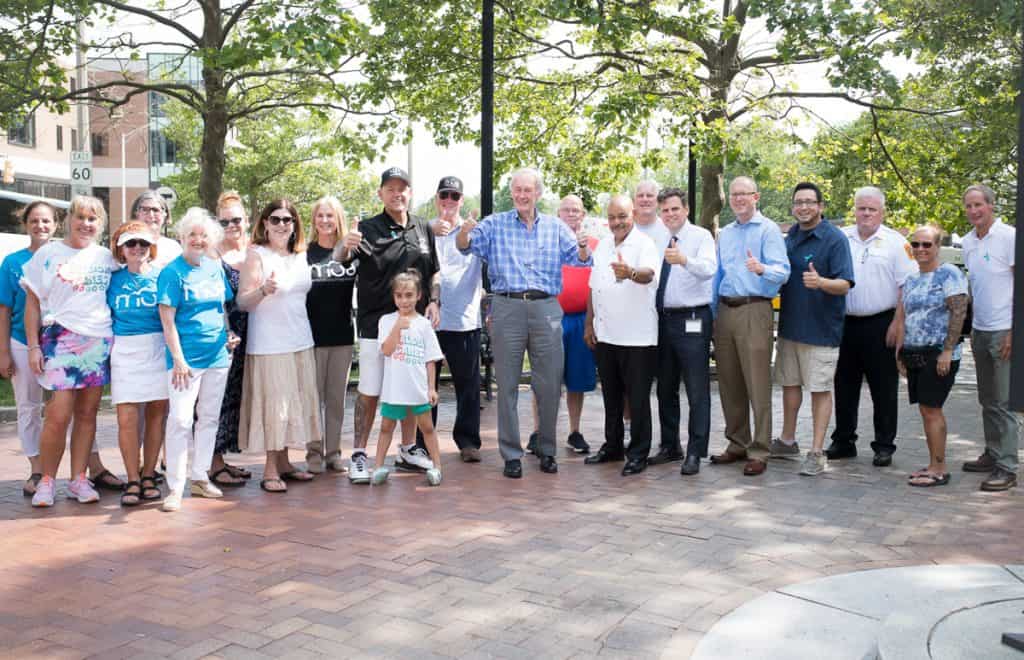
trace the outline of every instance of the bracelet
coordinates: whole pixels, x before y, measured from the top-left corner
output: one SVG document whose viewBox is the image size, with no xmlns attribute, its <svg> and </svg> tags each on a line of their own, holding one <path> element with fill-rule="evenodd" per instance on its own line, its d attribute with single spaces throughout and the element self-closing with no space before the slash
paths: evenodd
<svg viewBox="0 0 1024 660">
<path fill-rule="evenodd" d="M 431 298 L 430 301 L 430 303 L 437 304 L 439 304 L 439 298 Z"/>
<path fill-rule="evenodd" d="M 38 345 L 32 345 L 34 346 L 29 346 L 28 349 L 29 351 L 36 350 L 40 350 L 41 352 L 41 347 Z"/>
</svg>

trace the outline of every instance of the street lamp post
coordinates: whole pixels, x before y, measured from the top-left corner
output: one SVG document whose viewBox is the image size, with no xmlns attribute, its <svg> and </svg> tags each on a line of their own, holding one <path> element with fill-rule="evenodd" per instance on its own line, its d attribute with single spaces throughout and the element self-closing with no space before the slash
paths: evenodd
<svg viewBox="0 0 1024 660">
<path fill-rule="evenodd" d="M 148 123 L 121 134 L 121 211 L 122 209 L 121 220 L 122 223 L 127 220 L 127 177 L 126 154 L 126 146 L 128 139 L 140 130 L 149 128 Z"/>
</svg>

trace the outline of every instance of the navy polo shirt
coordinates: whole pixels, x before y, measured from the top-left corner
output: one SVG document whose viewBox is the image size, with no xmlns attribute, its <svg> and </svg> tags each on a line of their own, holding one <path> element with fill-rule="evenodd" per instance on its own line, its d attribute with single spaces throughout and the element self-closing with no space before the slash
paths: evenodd
<svg viewBox="0 0 1024 660">
<path fill-rule="evenodd" d="M 798 223 L 794 223 L 786 235 L 785 241 L 792 274 L 780 290 L 781 302 L 779 321 L 779 336 L 789 340 L 813 345 L 838 347 L 841 343 L 846 307 L 845 296 L 830 295 L 821 290 L 807 289 L 803 283 L 803 274 L 808 271 L 811 262 L 820 276 L 830 279 L 844 279 L 854 286 L 854 274 L 849 242 L 843 232 L 825 219 L 809 231 L 802 231 Z"/>
</svg>

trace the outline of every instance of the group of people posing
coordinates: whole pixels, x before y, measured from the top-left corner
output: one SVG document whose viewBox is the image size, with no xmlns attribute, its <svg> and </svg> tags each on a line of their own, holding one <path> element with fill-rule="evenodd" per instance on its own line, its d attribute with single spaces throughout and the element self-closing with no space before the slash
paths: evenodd
<svg viewBox="0 0 1024 660">
<path fill-rule="evenodd" d="M 524 168 L 511 174 L 512 209 L 477 221 L 462 215 L 463 183 L 455 176 L 442 177 L 435 193 L 437 217 L 429 221 L 410 214 L 411 180 L 401 168 L 388 168 L 380 178 L 381 213 L 350 227 L 338 200 L 327 196 L 313 203 L 309 243 L 299 212 L 289 200 L 274 200 L 251 223 L 239 195 L 222 194 L 214 218 L 200 208 L 189 209 L 175 226 L 179 242 L 161 235 L 170 212 L 161 196 L 145 192 L 132 206 L 132 219 L 113 231 L 109 249 L 97 244 L 106 222 L 101 201 L 84 196 L 72 200 L 61 241 L 55 239 L 57 210 L 38 201 L 22 213 L 31 245 L 7 257 L 0 268 L 0 375 L 13 378 L 22 446 L 32 468 L 23 490 L 37 507 L 54 504 L 56 472 L 71 428 L 71 478 L 66 493 L 81 502 L 97 501 L 96 487 L 118 490 L 125 507 L 162 498 L 165 511 L 179 510 L 187 484 L 192 496 L 221 497 L 223 487 L 243 486 L 252 474 L 224 461 L 231 451 L 265 452 L 262 489 L 276 494 L 325 470 L 345 470 L 353 483 L 385 483 L 391 471 L 385 462 L 395 427 L 402 433 L 394 468 L 424 472 L 430 485 L 441 483 L 441 459 L 435 427 L 441 359 L 449 366 L 457 401 L 452 435 L 464 463 L 480 462 L 480 323 L 488 323 L 498 389 L 498 436 L 505 477 L 522 477 L 524 452 L 519 430 L 518 389 L 525 354 L 529 354 L 536 423 L 526 450 L 538 456 L 541 472 L 557 473 L 555 429 L 564 385 L 572 451 L 591 454 L 580 427 L 584 393 L 602 387 L 605 441 L 584 463 L 623 462 L 623 476 L 679 460 L 683 476 L 697 474 L 708 451 L 710 431 L 710 359 L 712 340 L 728 445 L 712 464 L 742 463 L 745 475 L 763 474 L 769 457 L 800 457 L 795 424 L 805 388 L 811 395 L 813 434 L 800 473 L 820 475 L 828 461 L 855 457 L 860 389 L 866 378 L 874 406 L 874 465 L 890 466 L 896 445 L 898 373 L 906 375 L 911 403 L 919 403 L 930 455 L 929 465 L 909 475 L 911 486 L 948 484 L 943 407 L 957 372 L 969 303 L 967 280 L 959 269 L 938 259 L 942 229 L 923 225 L 907 239 L 884 225 L 885 197 L 878 188 L 864 187 L 854 197 L 855 224 L 841 229 L 824 219 L 824 198 L 816 185 L 802 182 L 792 192 L 793 225 L 786 234 L 757 210 L 758 188 L 750 177 L 736 177 L 729 186 L 729 203 L 737 219 L 715 236 L 690 222 L 685 192 L 647 182 L 609 201 L 607 233 L 585 225 L 582 200 L 570 194 L 560 202 L 557 219 L 537 211 L 544 187 L 538 171 Z M 965 213 L 974 228 L 963 243 L 973 303 L 971 333 L 987 449 L 963 469 L 990 473 L 980 487 L 1000 491 L 1016 486 L 1018 419 L 1008 408 L 1014 229 L 995 219 L 993 191 L 978 184 L 964 192 Z M 107 471 L 95 450 L 96 415 L 103 387 L 110 383 L 127 483 Z M 359 378 L 352 454 L 346 466 L 340 443 L 354 342 L 359 341 Z M 772 379 L 783 388 L 783 432 L 772 440 Z M 653 456 L 650 393 L 656 379 L 661 446 Z M 382 420 L 373 464 L 365 451 L 379 403 Z M 688 402 L 687 443 L 681 444 L 680 382 Z M 485 319 L 481 316 L 483 264 L 493 291 Z M 836 422 L 830 447 L 823 448 L 835 390 Z M 289 448 L 306 450 L 306 468 L 290 463 Z M 162 446 L 166 453 L 166 497 L 157 468 Z M 771 300 L 781 295 L 777 342 Z M 52 391 L 41 423 L 42 389 Z M 356 329 L 352 323 L 353 286 L 357 293 Z"/>
</svg>

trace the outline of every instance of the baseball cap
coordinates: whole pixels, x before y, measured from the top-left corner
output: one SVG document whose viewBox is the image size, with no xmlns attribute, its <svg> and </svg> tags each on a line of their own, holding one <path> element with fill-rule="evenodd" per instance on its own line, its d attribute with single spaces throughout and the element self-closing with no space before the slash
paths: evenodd
<svg viewBox="0 0 1024 660">
<path fill-rule="evenodd" d="M 463 192 L 463 183 L 458 177 L 452 176 L 445 176 L 440 181 L 437 188 L 437 192 L 446 191 L 455 191 L 461 193 Z"/>
<path fill-rule="evenodd" d="M 401 168 L 397 167 L 392 167 L 382 172 L 380 186 L 382 187 L 389 181 L 393 179 L 398 179 L 411 186 L 411 181 L 407 172 Z"/>
<path fill-rule="evenodd" d="M 147 232 L 127 232 L 118 237 L 117 246 L 123 246 L 128 241 L 133 239 L 142 240 L 152 244 L 156 242 L 155 236 Z"/>
</svg>

